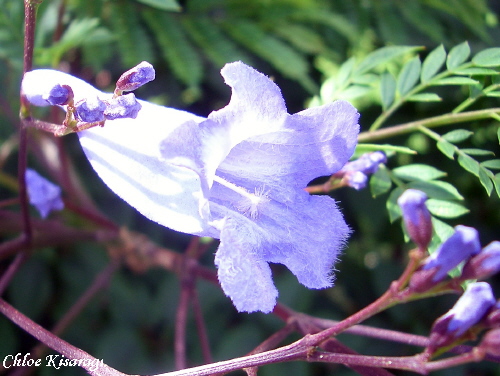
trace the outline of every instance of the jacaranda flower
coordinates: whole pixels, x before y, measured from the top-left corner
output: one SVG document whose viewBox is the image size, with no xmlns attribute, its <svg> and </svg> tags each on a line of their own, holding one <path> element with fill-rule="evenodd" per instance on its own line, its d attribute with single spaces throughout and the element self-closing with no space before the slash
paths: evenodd
<svg viewBox="0 0 500 376">
<path fill-rule="evenodd" d="M 41 218 L 46 218 L 51 211 L 64 209 L 64 204 L 61 197 L 61 191 L 60 187 L 50 182 L 35 171 L 31 169 L 27 169 L 25 175 L 27 190 L 30 203 L 39 211 Z"/>
<path fill-rule="evenodd" d="M 438 348 L 452 343 L 472 327 L 480 322 L 485 320 L 487 312 L 495 305 L 495 299 L 490 285 L 485 282 L 476 282 L 468 285 L 466 290 L 451 309 L 445 314 L 437 319 L 434 324 L 431 331 L 429 348 L 433 351 Z"/>
<path fill-rule="evenodd" d="M 219 280 L 224 291 L 232 300 L 238 310 L 270 312 L 275 305 L 278 293 L 273 283 L 269 263 L 281 263 L 290 269 L 302 284 L 310 288 L 325 288 L 332 285 L 332 268 L 350 231 L 334 200 L 326 196 L 311 196 L 303 190 L 314 177 L 332 175 L 348 161 L 354 150 L 359 129 L 357 109 L 345 101 L 339 101 L 289 115 L 279 88 L 270 79 L 241 62 L 226 64 L 221 73 L 226 83 L 233 89 L 229 105 L 204 118 L 185 112 L 140 101 L 142 108 L 135 119 L 107 120 L 104 126 L 79 132 L 81 144 L 90 162 L 103 181 L 116 193 L 148 218 L 174 230 L 202 236 L 220 238 L 220 245 L 215 256 Z M 76 78 L 59 72 L 43 70 L 26 73 L 22 90 L 28 99 L 57 84 L 68 84 L 73 90 L 76 101 L 93 95 L 106 96 L 88 84 Z"/>
</svg>

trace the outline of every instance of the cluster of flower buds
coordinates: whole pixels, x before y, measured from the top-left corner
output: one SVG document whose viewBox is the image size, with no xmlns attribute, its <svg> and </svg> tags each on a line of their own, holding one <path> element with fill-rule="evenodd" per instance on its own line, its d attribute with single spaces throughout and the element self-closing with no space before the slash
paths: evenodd
<svg viewBox="0 0 500 376">
<path fill-rule="evenodd" d="M 399 206 L 400 206 L 404 223 L 410 239 L 418 245 L 420 249 L 425 249 L 431 241 L 433 228 L 430 213 L 425 203 L 427 199 L 427 195 L 423 192 L 415 189 L 407 189 L 397 200 Z"/>
<path fill-rule="evenodd" d="M 67 106 L 67 111 L 66 118 L 63 125 L 68 128 L 59 135 L 89 128 L 96 125 L 104 125 L 105 120 L 112 120 L 122 118 L 130 118 L 135 119 L 142 107 L 133 93 L 124 94 L 124 92 L 132 91 L 149 82 L 155 78 L 155 71 L 152 65 L 147 62 L 142 62 L 121 75 L 117 82 L 113 95 L 108 97 L 93 96 L 84 98 L 79 100 L 75 103 L 73 90 L 69 85 L 59 83 L 50 88 L 49 91 L 40 96 L 32 96 L 28 94 L 27 98 L 29 102 L 37 106 L 58 105 L 63 106 Z"/>
<path fill-rule="evenodd" d="M 487 282 L 476 282 L 468 285 L 467 289 L 452 308 L 451 310 L 436 320 L 432 328 L 428 350 L 432 353 L 438 348 L 452 344 L 469 331 L 473 326 L 484 323 L 487 317 L 489 312 L 493 311 L 496 303 L 491 287 Z"/>
<path fill-rule="evenodd" d="M 368 176 L 376 172 L 379 168 L 380 164 L 384 164 L 387 162 L 387 158 L 384 152 L 380 151 L 376 151 L 374 152 L 366 153 L 362 155 L 356 160 L 347 163 L 338 171 L 332 176 L 335 179 L 341 179 L 339 186 L 348 186 L 358 190 L 365 188 L 368 180 Z"/>
<path fill-rule="evenodd" d="M 64 209 L 64 204 L 61 197 L 61 191 L 60 187 L 52 183 L 40 175 L 35 171 L 31 169 L 27 169 L 25 175 L 28 195 L 30 203 L 39 211 L 41 218 L 46 218 L 51 211 Z"/>
<path fill-rule="evenodd" d="M 155 72 L 153 66 L 147 62 L 144 61 L 121 75 L 117 82 L 113 97 L 110 99 L 101 100 L 99 97 L 87 98 L 75 104 L 75 116 L 77 120 L 87 123 L 91 123 L 102 122 L 106 120 L 112 120 L 120 118 L 136 118 L 141 108 L 141 104 L 138 102 L 133 93 L 123 94 L 125 92 L 132 91 L 155 79 Z"/>
</svg>

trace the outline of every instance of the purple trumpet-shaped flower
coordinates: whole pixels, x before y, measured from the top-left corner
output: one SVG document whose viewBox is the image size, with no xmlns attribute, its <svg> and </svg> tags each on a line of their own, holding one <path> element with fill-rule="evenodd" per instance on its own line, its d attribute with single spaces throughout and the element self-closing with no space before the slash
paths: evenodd
<svg viewBox="0 0 500 376">
<path fill-rule="evenodd" d="M 397 201 L 401 209 L 403 218 L 407 232 L 411 239 L 421 248 L 426 248 L 430 241 L 432 236 L 432 232 L 433 228 L 430 213 L 425 204 L 427 197 L 425 193 L 421 191 L 413 189 L 406 189 Z"/>
<path fill-rule="evenodd" d="M 484 279 L 500 271 L 500 241 L 493 241 L 488 245 L 478 254 L 471 258 L 464 266 L 461 277 L 464 279 Z"/>
<path fill-rule="evenodd" d="M 311 196 L 303 189 L 313 178 L 332 174 L 340 169 L 352 155 L 357 141 L 359 113 L 344 100 L 309 109 L 293 115 L 288 114 L 280 90 L 269 78 L 240 62 L 225 65 L 221 72 L 226 82 L 233 89 L 229 105 L 204 118 L 185 112 L 140 101 L 142 108 L 135 119 L 119 119 L 107 121 L 105 126 L 78 132 L 81 144 L 91 164 L 106 184 L 116 193 L 148 218 L 174 230 L 202 236 L 218 237 L 221 242 L 215 256 L 219 280 L 224 291 L 232 300 L 238 310 L 270 312 L 275 305 L 278 292 L 273 283 L 269 263 L 281 263 L 288 267 L 301 283 L 310 288 L 326 288 L 332 285 L 332 268 L 350 232 L 334 200 L 325 196 Z M 52 71 L 53 81 L 64 82 L 72 87 L 76 98 L 99 94 L 93 87 L 71 76 Z M 35 71 L 26 74 L 24 87 L 37 88 L 32 82 L 44 73 Z"/>
<path fill-rule="evenodd" d="M 111 99 L 106 102 L 106 107 L 104 111 L 104 117 L 109 120 L 114 120 L 120 118 L 130 118 L 135 119 L 139 112 L 142 107 L 138 101 L 133 93 L 131 93 L 124 95 L 120 96 Z"/>
<path fill-rule="evenodd" d="M 431 347 L 435 348 L 449 344 L 462 335 L 473 326 L 480 322 L 495 303 L 495 299 L 491 288 L 489 284 L 485 282 L 476 282 L 469 285 L 466 290 L 450 311 L 436 320 L 433 326 L 430 337 Z"/>
<path fill-rule="evenodd" d="M 138 65 L 123 73 L 118 80 L 115 88 L 119 91 L 132 91 L 155 79 L 155 71 L 153 67 L 149 62 L 143 61 Z"/>
<path fill-rule="evenodd" d="M 474 228 L 461 225 L 456 225 L 454 234 L 449 238 L 428 258 L 423 267 L 423 270 L 434 270 L 436 271 L 432 279 L 434 283 L 445 278 L 448 272 L 464 261 L 466 261 L 471 257 L 479 253 L 481 249 L 478 232 Z"/>
<path fill-rule="evenodd" d="M 41 217 L 46 218 L 51 211 L 64 209 L 64 204 L 61 198 L 61 188 L 52 183 L 40 175 L 35 171 L 31 169 L 27 169 L 25 174 L 26 184 L 30 203 L 37 209 Z"/>
<path fill-rule="evenodd" d="M 487 354 L 495 356 L 500 358 L 500 328 L 496 328 L 489 331 L 485 334 L 480 344 L 479 348 L 485 350 Z"/>
</svg>

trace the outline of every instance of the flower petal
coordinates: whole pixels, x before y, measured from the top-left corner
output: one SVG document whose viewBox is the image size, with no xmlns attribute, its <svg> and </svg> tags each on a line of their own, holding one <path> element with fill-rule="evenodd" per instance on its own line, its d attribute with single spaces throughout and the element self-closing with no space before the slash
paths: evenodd
<svg viewBox="0 0 500 376">
<path fill-rule="evenodd" d="M 355 149 L 359 127 L 357 123 L 359 115 L 355 108 L 347 102 L 338 101 L 323 106 L 309 109 L 293 115 L 288 115 L 284 124 L 285 129 L 247 139 L 235 146 L 220 165 L 218 171 L 230 176 L 230 181 L 238 180 L 238 184 L 250 189 L 258 181 L 268 186 L 282 189 L 293 188 L 303 188 L 313 179 L 320 176 L 330 175 L 339 169 L 348 161 Z"/>
<path fill-rule="evenodd" d="M 218 277 L 225 294 L 230 297 L 238 311 L 245 312 L 261 311 L 265 313 L 271 312 L 275 306 L 278 293 L 273 283 L 270 267 L 259 255 L 259 240 L 252 230 L 253 226 L 240 219 L 226 218 L 223 222 L 221 234 L 221 242 L 215 257 L 215 263 L 218 268 Z"/>
</svg>

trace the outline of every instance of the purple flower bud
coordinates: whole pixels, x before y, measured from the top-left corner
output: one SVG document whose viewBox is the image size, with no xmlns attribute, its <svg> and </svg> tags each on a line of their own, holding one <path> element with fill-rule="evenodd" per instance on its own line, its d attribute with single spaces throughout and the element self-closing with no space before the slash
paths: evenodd
<svg viewBox="0 0 500 376">
<path fill-rule="evenodd" d="M 58 84 L 53 87 L 50 91 L 42 95 L 42 98 L 47 101 L 51 105 L 63 105 L 68 104 L 69 100 L 73 98 L 73 93 L 71 88 L 67 85 L 62 85 Z"/>
<path fill-rule="evenodd" d="M 90 123 L 105 121 L 104 112 L 106 109 L 106 104 L 102 101 L 96 96 L 94 97 L 90 97 L 78 102 L 75 106 L 75 115 L 77 119 L 83 122 Z"/>
<path fill-rule="evenodd" d="M 495 299 L 491 288 L 489 284 L 485 282 L 477 282 L 469 285 L 464 293 L 456 303 L 451 310 L 444 315 L 437 319 L 433 326 L 430 337 L 431 347 L 440 347 L 451 343 L 484 318 L 487 312 L 495 303 Z"/>
<path fill-rule="evenodd" d="M 366 187 L 366 185 L 368 178 L 363 172 L 357 171 L 349 171 L 345 173 L 344 178 L 343 178 L 347 186 L 351 187 L 357 190 L 360 190 Z"/>
<path fill-rule="evenodd" d="M 132 91 L 149 82 L 155 79 L 155 71 L 153 67 L 150 63 L 144 61 L 122 74 L 118 80 L 116 85 L 116 89 L 120 91 Z"/>
<path fill-rule="evenodd" d="M 479 346 L 480 348 L 485 350 L 487 354 L 495 356 L 500 357 L 500 327 L 489 331 L 485 334 Z"/>
<path fill-rule="evenodd" d="M 407 189 L 397 200 L 402 212 L 403 218 L 408 234 L 413 241 L 421 248 L 427 247 L 431 240 L 433 227 L 432 225 L 431 216 L 425 204 L 427 198 L 426 194 L 421 191 L 413 189 Z"/>
<path fill-rule="evenodd" d="M 357 160 L 348 163 L 340 170 L 345 172 L 350 171 L 359 171 L 367 175 L 375 173 L 378 169 L 381 163 L 386 163 L 387 158 L 384 152 L 380 151 L 376 151 L 374 152 L 366 153 L 360 156 Z"/>
<path fill-rule="evenodd" d="M 463 268 L 462 278 L 467 279 L 483 279 L 499 272 L 500 270 L 500 241 L 493 241 L 487 246 L 477 255 L 471 258 Z"/>
<path fill-rule="evenodd" d="M 427 260 L 423 268 L 425 270 L 436 268 L 437 272 L 434 274 L 433 281 L 436 282 L 445 278 L 448 272 L 457 266 L 462 262 L 479 253 L 481 249 L 478 232 L 474 228 L 461 225 L 455 226 L 455 233 L 443 243 Z"/>
<path fill-rule="evenodd" d="M 30 202 L 39 212 L 42 218 L 45 218 L 53 210 L 61 210 L 64 208 L 64 204 L 61 198 L 61 189 L 56 185 L 50 182 L 44 178 L 35 171 L 27 168 L 25 175 L 26 183 Z"/>
<path fill-rule="evenodd" d="M 107 105 L 104 113 L 105 119 L 112 120 L 120 118 L 130 118 L 135 119 L 138 113 L 142 107 L 140 103 L 136 99 L 135 95 L 133 93 L 129 93 L 129 94 L 116 97 L 111 99 L 107 101 Z"/>
</svg>

